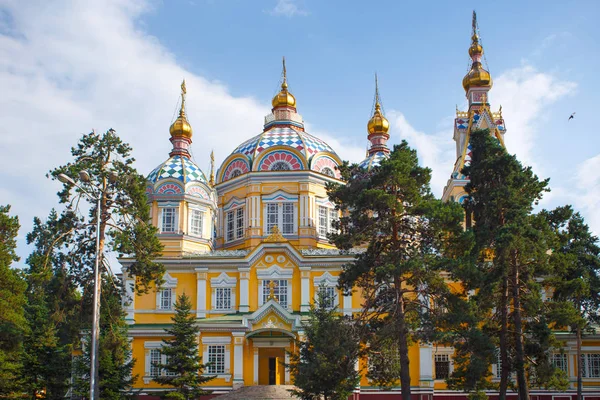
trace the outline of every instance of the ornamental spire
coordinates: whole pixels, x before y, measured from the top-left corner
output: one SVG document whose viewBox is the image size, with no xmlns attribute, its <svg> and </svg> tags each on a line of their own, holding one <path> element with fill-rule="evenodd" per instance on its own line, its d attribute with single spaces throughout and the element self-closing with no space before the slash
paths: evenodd
<svg viewBox="0 0 600 400">
<path fill-rule="evenodd" d="M 367 126 L 368 130 L 368 138 L 371 143 L 368 153 L 369 155 L 379 152 L 389 153 L 390 151 L 387 146 L 387 142 L 389 138 L 389 122 L 382 113 L 381 101 L 378 86 L 378 77 L 375 73 L 375 104 L 373 116 L 369 121 Z"/>
<path fill-rule="evenodd" d="M 215 179 L 214 168 L 214 150 L 212 150 L 210 156 L 210 160 L 211 166 L 210 175 L 209 184 L 211 187 L 214 186 L 215 182 L 214 177 Z"/>
<path fill-rule="evenodd" d="M 281 91 L 273 98 L 272 103 L 273 109 L 280 107 L 285 107 L 292 108 L 295 113 L 296 102 L 295 97 L 288 91 L 287 76 L 287 72 L 286 68 L 285 57 L 282 57 L 282 70 L 283 80 L 281 86 Z"/>
<path fill-rule="evenodd" d="M 173 144 L 173 148 L 169 156 L 178 155 L 184 156 L 189 158 L 190 156 L 188 149 L 192 141 L 192 128 L 187 119 L 185 111 L 185 99 L 187 92 L 185 81 L 185 78 L 181 84 L 181 105 L 178 118 L 173 123 L 170 127 L 171 141 Z"/>
<path fill-rule="evenodd" d="M 486 91 L 492 88 L 492 81 L 490 73 L 483 68 L 481 61 L 484 52 L 480 40 L 478 33 L 477 16 L 475 11 L 473 11 L 472 26 L 472 42 L 469 48 L 469 54 L 471 58 L 471 69 L 463 79 L 463 86 L 467 94 L 471 88 L 480 88 Z"/>
</svg>

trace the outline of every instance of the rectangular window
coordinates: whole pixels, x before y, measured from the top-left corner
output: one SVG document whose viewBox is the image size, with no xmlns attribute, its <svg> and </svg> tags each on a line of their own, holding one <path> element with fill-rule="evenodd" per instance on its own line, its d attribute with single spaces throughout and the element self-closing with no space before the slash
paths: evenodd
<svg viewBox="0 0 600 400">
<path fill-rule="evenodd" d="M 162 215 L 161 232 L 176 232 L 177 226 L 177 208 L 173 207 L 166 208 L 162 208 Z"/>
<path fill-rule="evenodd" d="M 501 374 L 502 366 L 500 349 L 497 348 L 496 351 L 496 362 L 495 367 L 496 365 L 495 377 L 499 379 L 501 378 Z"/>
<path fill-rule="evenodd" d="M 155 377 L 159 376 L 160 372 L 160 369 L 157 365 L 161 363 L 161 355 L 160 350 L 156 349 L 152 349 L 151 351 L 150 349 L 150 376 Z"/>
<path fill-rule="evenodd" d="M 209 345 L 208 348 L 208 362 L 209 364 L 207 370 L 208 374 L 225 374 L 225 345 Z"/>
<path fill-rule="evenodd" d="M 557 354 L 552 354 L 551 361 L 552 365 L 557 368 L 563 371 L 568 373 L 567 355 L 565 354 L 555 353 Z"/>
<path fill-rule="evenodd" d="M 294 203 L 282 203 L 282 225 L 281 230 L 283 234 L 294 234 Z"/>
<path fill-rule="evenodd" d="M 265 234 L 267 235 L 271 234 L 273 227 L 277 226 L 282 234 L 286 235 L 295 234 L 295 207 L 293 202 L 283 202 L 281 203 L 270 203 L 266 205 L 266 230 Z"/>
<path fill-rule="evenodd" d="M 276 300 L 282 307 L 287 308 L 288 306 L 288 297 L 287 288 L 288 284 L 287 280 L 273 280 L 275 281 L 267 280 L 263 280 L 263 304 L 269 300 L 271 293 L 271 282 L 274 282 L 273 287 L 273 294 Z"/>
<path fill-rule="evenodd" d="M 215 288 L 215 310 L 231 310 L 231 288 Z"/>
<path fill-rule="evenodd" d="M 199 210 L 195 209 L 190 209 L 190 224 L 189 233 L 195 236 L 202 237 L 203 225 L 203 212 Z"/>
<path fill-rule="evenodd" d="M 319 206 L 319 236 L 326 237 L 328 233 L 333 233 L 337 231 L 332 227 L 332 223 L 338 219 L 338 214 L 337 210 L 323 206 Z"/>
<path fill-rule="evenodd" d="M 581 360 L 582 376 L 585 378 L 600 378 L 600 354 L 581 354 Z"/>
<path fill-rule="evenodd" d="M 172 290 L 171 288 L 167 288 L 160 291 L 159 298 L 159 309 L 164 310 L 168 310 L 172 309 L 172 301 L 173 297 L 172 294 Z"/>
<path fill-rule="evenodd" d="M 319 287 L 319 291 L 322 293 L 323 297 L 324 304 L 326 308 L 333 308 L 337 305 L 336 302 L 336 287 L 332 287 L 326 286 L 328 287 Z"/>
<path fill-rule="evenodd" d="M 269 235 L 272 231 L 273 226 L 278 226 L 278 204 L 267 204 L 267 227 L 266 225 L 267 230 L 266 234 Z"/>
<path fill-rule="evenodd" d="M 435 366 L 435 379 L 448 379 L 450 372 L 450 362 L 449 355 L 445 354 L 437 354 L 434 356 Z"/>
<path fill-rule="evenodd" d="M 239 207 L 238 209 L 229 211 L 226 214 L 226 240 L 230 241 L 238 239 L 243 238 L 244 234 L 244 209 Z"/>
<path fill-rule="evenodd" d="M 319 236 L 323 237 L 327 237 L 326 236 L 328 232 L 328 217 L 327 208 L 322 206 L 319 206 Z"/>
</svg>

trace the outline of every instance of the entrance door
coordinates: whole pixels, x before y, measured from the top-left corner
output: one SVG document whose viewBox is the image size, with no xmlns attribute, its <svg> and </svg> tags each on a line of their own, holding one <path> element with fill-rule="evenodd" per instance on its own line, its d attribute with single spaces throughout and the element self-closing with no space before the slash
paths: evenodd
<svg viewBox="0 0 600 400">
<path fill-rule="evenodd" d="M 271 357 L 270 356 L 268 365 L 269 369 L 269 385 L 276 385 L 276 376 L 277 358 L 275 357 Z"/>
</svg>

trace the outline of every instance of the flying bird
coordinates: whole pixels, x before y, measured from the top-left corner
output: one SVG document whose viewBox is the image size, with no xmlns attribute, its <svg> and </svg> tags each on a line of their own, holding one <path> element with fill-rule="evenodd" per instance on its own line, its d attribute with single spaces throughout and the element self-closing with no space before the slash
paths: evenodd
<svg viewBox="0 0 600 400">
<path fill-rule="evenodd" d="M 575 112 L 573 112 L 568 119 L 569 120 L 573 119 L 575 114 L 577 113 Z"/>
</svg>

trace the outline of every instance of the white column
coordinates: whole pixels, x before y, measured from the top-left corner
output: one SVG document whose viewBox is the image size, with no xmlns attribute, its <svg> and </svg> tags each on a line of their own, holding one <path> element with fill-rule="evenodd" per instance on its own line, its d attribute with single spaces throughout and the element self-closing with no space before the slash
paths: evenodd
<svg viewBox="0 0 600 400">
<path fill-rule="evenodd" d="M 433 387 L 433 363 L 432 346 L 429 344 L 420 344 L 419 352 L 420 374 L 420 386 L 425 387 Z"/>
<path fill-rule="evenodd" d="M 347 296 L 343 296 L 343 311 L 344 315 L 349 316 L 353 315 L 352 314 L 352 294 L 351 294 Z"/>
<path fill-rule="evenodd" d="M 240 284 L 239 307 L 239 312 L 249 312 L 249 282 L 250 268 L 238 268 L 240 279 Z"/>
<path fill-rule="evenodd" d="M 284 358 L 286 366 L 284 366 L 285 370 L 284 384 L 287 385 L 291 384 L 290 383 L 290 373 L 289 368 L 285 367 L 289 364 L 290 361 L 289 356 L 289 352 L 288 354 L 289 349 L 286 348 L 285 351 L 285 358 Z"/>
<path fill-rule="evenodd" d="M 301 303 L 300 312 L 308 312 L 310 308 L 310 267 L 300 267 L 301 275 Z"/>
<path fill-rule="evenodd" d="M 196 268 L 197 282 L 197 294 L 196 317 L 199 318 L 206 318 L 206 307 L 207 285 L 207 268 Z"/>
<path fill-rule="evenodd" d="M 254 361 L 253 365 L 254 369 L 253 374 L 253 379 L 254 385 L 258 385 L 259 375 L 259 348 L 254 347 Z"/>
<path fill-rule="evenodd" d="M 234 362 L 233 385 L 234 390 L 244 385 L 243 372 L 243 356 L 244 336 L 244 332 L 233 332 L 234 348 Z"/>
</svg>

